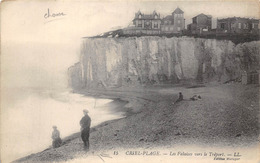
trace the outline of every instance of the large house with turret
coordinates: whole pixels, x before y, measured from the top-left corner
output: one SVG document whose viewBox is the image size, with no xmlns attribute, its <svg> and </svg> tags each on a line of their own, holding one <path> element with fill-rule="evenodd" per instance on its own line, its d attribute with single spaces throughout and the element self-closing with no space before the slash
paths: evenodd
<svg viewBox="0 0 260 163">
<path fill-rule="evenodd" d="M 133 25 L 124 29 L 123 30 L 123 34 L 130 35 L 143 35 L 141 34 L 149 35 L 170 34 L 181 34 L 185 27 L 185 24 L 184 13 L 180 8 L 176 8 L 172 14 L 165 17 L 166 18 L 161 18 L 161 15 L 155 11 L 151 14 L 145 14 L 140 11 L 136 12 L 133 21 Z"/>
</svg>

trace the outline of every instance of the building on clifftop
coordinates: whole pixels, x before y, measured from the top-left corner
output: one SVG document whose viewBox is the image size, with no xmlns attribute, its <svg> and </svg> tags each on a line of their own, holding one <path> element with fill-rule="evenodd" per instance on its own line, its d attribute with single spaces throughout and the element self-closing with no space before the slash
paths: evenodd
<svg viewBox="0 0 260 163">
<path fill-rule="evenodd" d="M 162 34 L 177 34 L 175 33 L 181 34 L 185 27 L 185 24 L 184 13 L 178 6 L 172 13 L 172 15 L 169 15 L 162 19 L 162 21 L 161 30 Z"/>
<path fill-rule="evenodd" d="M 192 23 L 187 25 L 187 31 L 191 34 L 200 34 L 210 32 L 212 28 L 212 16 L 210 15 L 206 15 L 202 13 L 192 18 Z"/>
<path fill-rule="evenodd" d="M 134 19 L 133 20 L 133 26 L 129 27 L 123 29 L 123 34 L 128 35 L 147 35 L 176 34 L 181 34 L 185 27 L 185 24 L 184 13 L 180 8 L 176 8 L 172 14 L 165 17 L 166 18 L 161 19 L 160 14 L 155 11 L 151 14 L 143 14 L 142 12 L 138 11 L 135 15 Z"/>
<path fill-rule="evenodd" d="M 157 35 L 160 34 L 161 22 L 160 14 L 155 11 L 151 14 L 144 14 L 139 11 L 136 14 L 135 12 L 135 17 L 133 20 L 133 27 L 129 27 L 123 30 L 124 34 L 136 35 L 141 34 L 153 35 Z"/>
<path fill-rule="evenodd" d="M 259 20 L 257 19 L 244 18 L 236 17 L 232 17 L 230 18 L 218 19 L 217 22 L 217 34 L 222 34 L 220 33 L 227 34 L 259 34 Z"/>
</svg>

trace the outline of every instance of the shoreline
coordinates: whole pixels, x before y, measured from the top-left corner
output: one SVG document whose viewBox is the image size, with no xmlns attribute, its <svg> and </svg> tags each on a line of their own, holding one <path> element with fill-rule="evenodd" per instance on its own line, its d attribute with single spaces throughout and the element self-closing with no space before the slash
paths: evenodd
<svg viewBox="0 0 260 163">
<path fill-rule="evenodd" d="M 130 88 L 125 91 L 121 89 L 113 90 L 93 90 L 86 92 L 85 90 L 79 91 L 85 95 L 93 95 L 92 97 L 106 98 L 116 100 L 129 101 L 124 106 L 123 110 L 131 110 L 126 115 L 126 117 L 114 120 L 104 122 L 92 128 L 90 136 L 90 152 L 95 153 L 99 151 L 106 151 L 118 149 L 125 149 L 146 148 L 151 149 L 158 148 L 168 148 L 199 144 L 206 147 L 214 146 L 215 147 L 250 147 L 257 143 L 257 133 L 259 132 L 256 121 L 258 121 L 258 110 L 259 104 L 256 103 L 258 98 L 257 89 L 253 88 L 258 86 L 242 86 L 238 84 L 221 85 L 191 88 L 185 87 L 153 88 L 138 89 L 134 90 Z M 56 150 L 50 149 L 18 159 L 14 162 L 55 161 L 64 161 L 82 157 L 87 154 L 82 149 L 82 144 L 80 138 L 80 133 L 76 133 L 62 140 L 66 143 L 61 147 L 57 148 Z M 172 101 L 177 98 L 177 94 L 180 90 L 184 93 L 184 101 L 173 105 Z M 193 94 L 198 94 L 202 95 L 202 100 L 194 101 L 188 100 Z M 245 102 L 240 99 L 253 93 L 257 96 L 252 99 L 245 99 Z M 233 114 L 234 111 L 229 107 L 234 107 L 241 110 L 245 117 L 241 117 L 241 111 Z M 252 108 L 248 113 L 243 113 L 248 105 Z M 59 150 L 65 154 L 56 155 Z M 240 116 L 242 119 L 236 119 Z M 183 119 L 184 115 L 187 118 Z"/>
<path fill-rule="evenodd" d="M 90 134 L 94 132 L 99 128 L 103 127 L 109 124 L 125 118 L 132 115 L 137 114 L 136 112 L 132 111 L 131 112 L 131 108 L 129 105 L 131 100 L 128 101 L 128 99 L 123 97 L 113 95 L 103 94 L 101 92 L 97 92 L 93 93 L 86 91 L 74 91 L 70 93 L 83 95 L 86 97 L 98 98 L 99 99 L 108 99 L 113 100 L 113 101 L 105 105 L 110 105 L 110 103 L 112 103 L 119 102 L 120 104 L 115 105 L 117 106 L 112 106 L 111 111 L 112 109 L 113 113 L 118 112 L 116 111 L 123 112 L 124 117 L 110 120 L 105 121 L 95 126 L 91 127 L 90 132 Z M 12 161 L 13 162 L 23 162 L 30 158 L 35 156 L 36 155 L 53 149 L 50 144 L 50 147 L 48 147 L 45 149 L 41 151 L 25 156 L 22 157 Z M 80 132 L 75 132 L 77 133 L 72 133 L 71 135 L 67 136 L 62 139 L 62 146 L 67 144 L 71 142 L 73 140 L 80 137 Z M 123 107 L 120 106 L 124 105 L 123 106 Z M 121 109 L 118 108 L 122 107 L 121 108 Z"/>
</svg>

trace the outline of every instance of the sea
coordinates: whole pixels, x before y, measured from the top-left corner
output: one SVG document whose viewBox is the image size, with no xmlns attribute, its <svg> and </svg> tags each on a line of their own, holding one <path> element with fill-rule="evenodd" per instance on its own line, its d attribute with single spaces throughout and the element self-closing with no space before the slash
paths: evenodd
<svg viewBox="0 0 260 163">
<path fill-rule="evenodd" d="M 80 131 L 79 121 L 83 116 L 83 109 L 87 109 L 92 120 L 91 127 L 95 126 L 103 122 L 110 120 L 123 118 L 125 113 L 112 110 L 116 106 L 110 105 L 114 101 L 110 99 L 97 98 L 74 93 L 67 89 L 62 90 L 30 88 L 12 88 L 1 92 L 1 155 L 1 160 L 5 162 L 10 162 L 27 155 L 41 151 L 51 146 L 52 142 L 51 135 L 53 130 L 52 128 L 55 124 L 60 132 L 62 138 L 63 138 L 72 134 Z"/>
</svg>

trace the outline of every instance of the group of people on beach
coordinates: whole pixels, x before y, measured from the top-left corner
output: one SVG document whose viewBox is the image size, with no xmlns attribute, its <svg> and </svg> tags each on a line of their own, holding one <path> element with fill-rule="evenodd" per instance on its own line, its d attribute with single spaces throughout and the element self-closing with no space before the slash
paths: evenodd
<svg viewBox="0 0 260 163">
<path fill-rule="evenodd" d="M 194 101 L 199 100 L 201 100 L 202 99 L 200 95 L 195 95 L 191 97 L 190 100 Z M 181 101 L 184 100 L 182 92 L 179 92 L 179 97 L 178 98 L 173 104 Z"/>
<path fill-rule="evenodd" d="M 84 148 L 85 150 L 89 150 L 89 139 L 90 131 L 91 119 L 88 114 L 89 113 L 88 110 L 84 109 L 83 111 L 84 115 L 80 121 L 81 131 L 81 137 L 84 144 Z M 52 139 L 53 140 L 52 143 L 53 148 L 57 148 L 61 146 L 62 145 L 62 141 L 60 137 L 60 133 L 58 129 L 57 130 L 57 126 L 53 126 Z"/>
<path fill-rule="evenodd" d="M 84 109 L 83 111 L 84 115 L 80 121 L 81 131 L 81 137 L 84 144 L 84 149 L 89 150 L 89 139 L 90 131 L 91 119 L 88 114 L 89 113 L 88 110 Z M 52 138 L 53 140 L 52 144 L 53 148 L 57 148 L 61 146 L 62 145 L 62 141 L 60 137 L 60 133 L 58 129 L 57 130 L 57 126 L 53 126 Z M 184 99 L 183 96 L 182 92 L 179 92 L 179 98 L 174 102 L 176 103 L 182 101 Z M 201 97 L 200 95 L 196 95 L 189 99 L 193 100 L 197 100 L 201 99 Z"/>
</svg>

